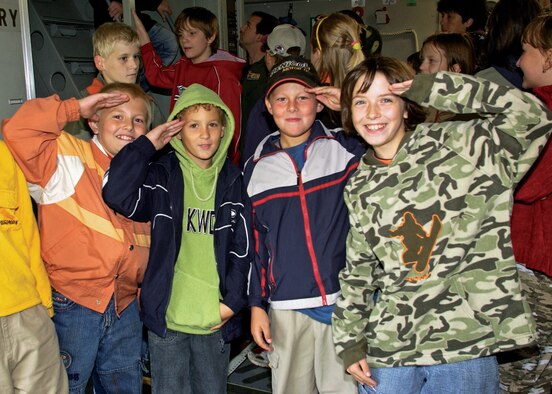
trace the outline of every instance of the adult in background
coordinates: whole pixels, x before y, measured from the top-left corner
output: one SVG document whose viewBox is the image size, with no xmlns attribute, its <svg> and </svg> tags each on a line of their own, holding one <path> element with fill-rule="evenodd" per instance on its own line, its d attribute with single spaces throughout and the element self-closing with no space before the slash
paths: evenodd
<svg viewBox="0 0 552 394">
<path fill-rule="evenodd" d="M 268 37 L 266 44 L 267 49 L 265 53 L 264 61 L 268 70 L 271 71 L 275 64 L 290 56 L 303 56 L 306 48 L 306 39 L 301 29 L 290 24 L 281 24 L 276 27 Z M 251 109 L 246 123 L 244 123 L 241 139 L 242 153 L 240 157 L 240 168 L 244 167 L 245 163 L 253 154 L 255 150 L 265 137 L 277 130 L 277 127 L 265 104 L 263 93 Z"/>
<path fill-rule="evenodd" d="M 256 11 L 251 14 L 246 23 L 240 28 L 239 45 L 247 52 L 247 63 L 243 70 L 241 80 L 242 87 L 241 102 L 242 120 L 241 124 L 245 127 L 249 114 L 259 97 L 263 96 L 268 78 L 268 72 L 264 58 L 267 50 L 266 43 L 268 36 L 278 24 L 278 19 L 270 14 L 260 11 Z M 244 144 L 240 141 L 240 152 Z"/>
</svg>

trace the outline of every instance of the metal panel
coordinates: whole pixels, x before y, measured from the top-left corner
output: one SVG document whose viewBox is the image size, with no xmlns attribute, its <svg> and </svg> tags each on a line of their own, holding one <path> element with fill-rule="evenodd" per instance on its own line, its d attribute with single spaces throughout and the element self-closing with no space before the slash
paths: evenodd
<svg viewBox="0 0 552 394">
<path fill-rule="evenodd" d="M 22 104 L 26 100 L 34 97 L 34 85 L 32 61 L 30 46 L 29 24 L 28 19 L 27 4 L 26 0 L 0 0 L 0 51 L 1 55 L 0 60 L 0 87 L 0 119 L 10 117 Z"/>
</svg>

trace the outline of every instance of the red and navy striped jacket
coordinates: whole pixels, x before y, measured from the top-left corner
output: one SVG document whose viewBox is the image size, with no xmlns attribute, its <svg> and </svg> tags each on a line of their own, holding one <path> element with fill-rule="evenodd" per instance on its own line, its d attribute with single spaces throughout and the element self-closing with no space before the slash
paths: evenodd
<svg viewBox="0 0 552 394">
<path fill-rule="evenodd" d="M 340 129 L 330 130 L 317 120 L 312 127 L 305 151 L 305 164 L 300 172 L 289 154 L 279 146 L 280 132 L 273 133 L 264 139 L 244 167 L 244 178 L 253 207 L 256 257 L 250 280 L 249 297 L 250 306 L 270 307 L 276 309 L 302 309 L 334 304 L 339 292 L 338 274 L 345 264 L 345 242 L 349 227 L 348 215 L 343 196 L 343 190 L 348 180 L 357 167 L 361 156 L 365 150 L 357 139 L 345 136 Z"/>
</svg>

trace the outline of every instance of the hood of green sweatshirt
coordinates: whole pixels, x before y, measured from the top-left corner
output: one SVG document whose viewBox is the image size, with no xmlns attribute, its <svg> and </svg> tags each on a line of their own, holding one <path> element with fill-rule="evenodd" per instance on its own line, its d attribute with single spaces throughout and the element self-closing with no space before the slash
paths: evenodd
<svg viewBox="0 0 552 394">
<path fill-rule="evenodd" d="M 234 133 L 235 123 L 233 116 L 230 110 L 217 94 L 213 91 L 199 84 L 192 84 L 181 94 L 168 118 L 168 121 L 172 120 L 184 109 L 191 106 L 199 104 L 212 104 L 222 109 L 226 118 L 226 125 L 224 129 L 224 134 L 222 138 L 218 149 L 213 158 L 212 164 L 211 168 L 220 170 L 225 161 L 230 144 Z M 211 169 L 203 170 L 191 159 L 186 151 L 182 141 L 175 136 L 170 143 L 174 149 L 181 163 L 186 167 L 193 168 L 194 172 L 200 172 L 204 171 L 208 172 Z"/>
</svg>

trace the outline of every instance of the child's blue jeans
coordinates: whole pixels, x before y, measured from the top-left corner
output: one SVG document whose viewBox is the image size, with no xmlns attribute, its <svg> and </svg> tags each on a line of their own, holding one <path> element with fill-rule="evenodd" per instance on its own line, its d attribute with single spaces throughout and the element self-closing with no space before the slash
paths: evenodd
<svg viewBox="0 0 552 394">
<path fill-rule="evenodd" d="M 167 329 L 167 333 L 165 338 L 160 337 L 151 331 L 148 332 L 152 385 L 152 394 L 176 393 L 185 394 L 221 394 L 226 393 L 227 375 L 229 361 L 230 345 L 223 342 L 220 331 L 207 335 L 188 334 Z"/>
<path fill-rule="evenodd" d="M 359 394 L 393 394 L 397 393 L 406 394 L 497 394 L 499 390 L 499 379 L 498 364 L 495 356 L 490 356 L 461 362 L 427 366 L 398 367 L 382 368 L 370 368 L 372 378 L 379 384 L 374 388 L 364 385 L 359 385 Z"/>
<path fill-rule="evenodd" d="M 57 292 L 53 290 L 54 321 L 59 341 L 61 356 L 67 371 L 69 383 L 69 390 L 71 394 L 84 393 L 88 380 L 92 375 L 95 394 L 112 393 L 119 393 L 140 394 L 142 389 L 142 376 L 140 368 L 142 325 L 139 317 L 137 300 L 134 300 L 122 313 L 119 319 L 116 315 L 113 298 L 103 314 L 93 311 L 78 304 Z"/>
</svg>

